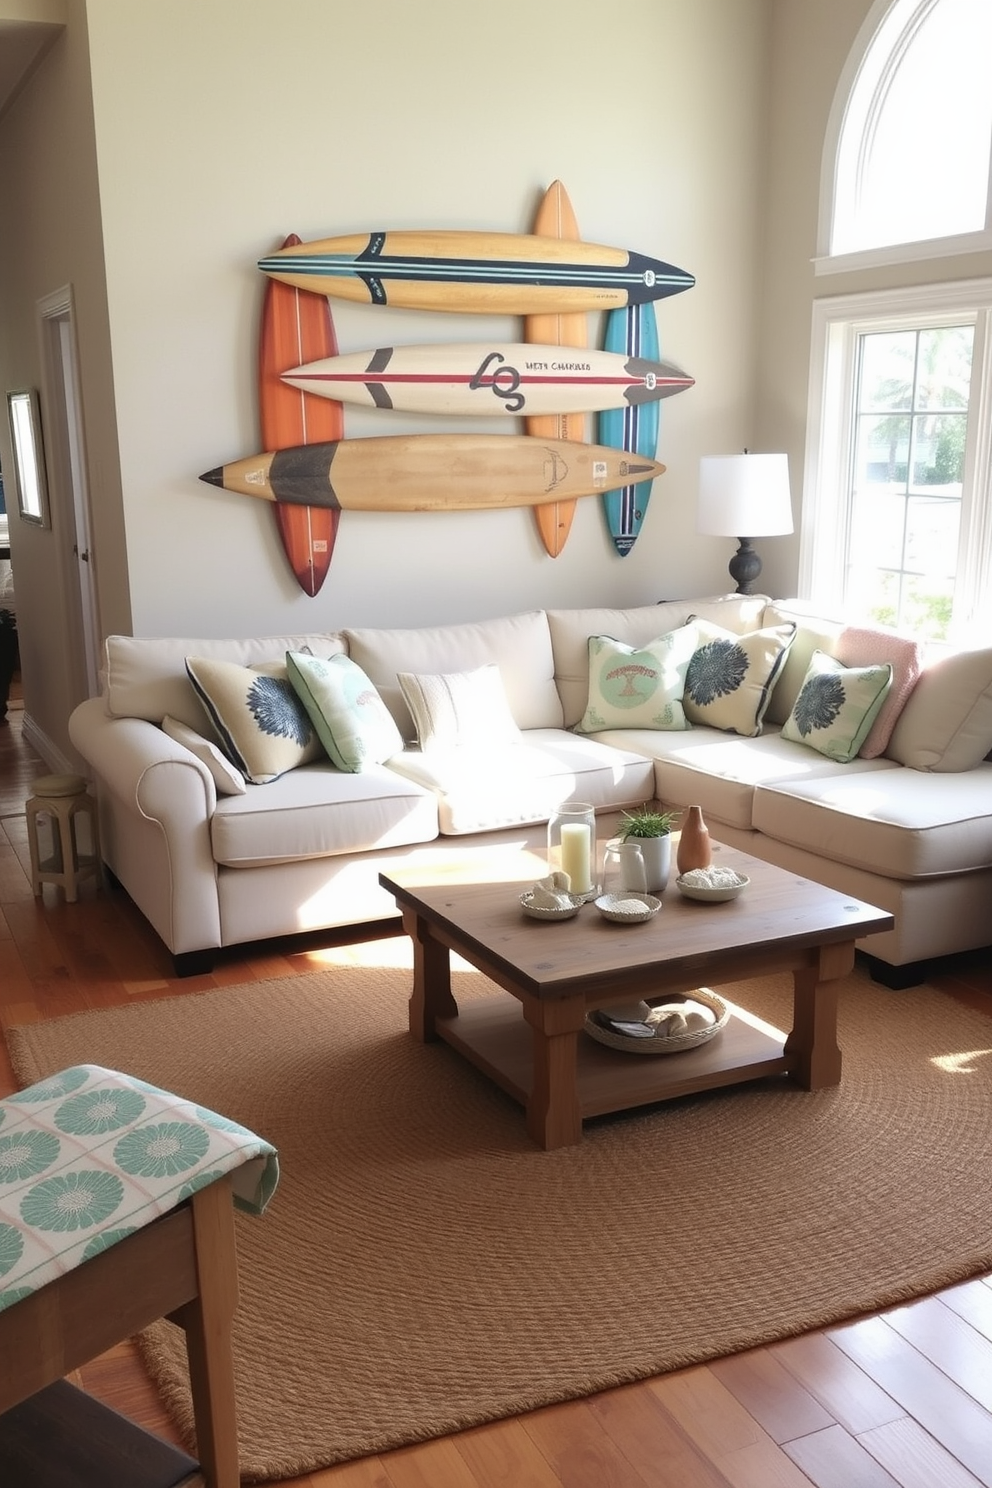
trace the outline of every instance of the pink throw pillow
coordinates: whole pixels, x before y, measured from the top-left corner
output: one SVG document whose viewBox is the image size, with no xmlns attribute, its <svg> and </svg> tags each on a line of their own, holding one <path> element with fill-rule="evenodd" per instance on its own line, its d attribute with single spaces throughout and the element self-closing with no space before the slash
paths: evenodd
<svg viewBox="0 0 992 1488">
<path fill-rule="evenodd" d="M 892 685 L 884 703 L 859 753 L 860 758 L 874 758 L 883 754 L 898 718 L 916 683 L 922 667 L 923 651 L 919 643 L 888 630 L 851 626 L 844 629 L 837 640 L 836 657 L 843 665 L 855 667 L 890 662 L 893 669 Z"/>
</svg>

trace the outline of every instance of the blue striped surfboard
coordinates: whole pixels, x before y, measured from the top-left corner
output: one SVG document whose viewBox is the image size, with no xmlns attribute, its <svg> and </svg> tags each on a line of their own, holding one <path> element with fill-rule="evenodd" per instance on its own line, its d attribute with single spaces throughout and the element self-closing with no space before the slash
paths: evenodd
<svg viewBox="0 0 992 1488">
<path fill-rule="evenodd" d="M 660 423 L 660 409 L 657 401 L 602 411 L 598 416 L 598 441 L 603 445 L 653 457 L 657 448 Z M 611 311 L 605 320 L 604 350 L 658 360 L 659 345 L 656 317 L 653 304 L 644 304 Z M 632 549 L 641 529 L 653 482 L 644 482 L 605 492 L 602 499 L 609 533 L 619 555 L 626 556 Z"/>
</svg>

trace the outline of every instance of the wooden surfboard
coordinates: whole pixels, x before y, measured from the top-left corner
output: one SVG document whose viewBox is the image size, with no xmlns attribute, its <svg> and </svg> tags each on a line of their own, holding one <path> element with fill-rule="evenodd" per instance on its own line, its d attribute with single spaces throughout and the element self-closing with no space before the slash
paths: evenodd
<svg viewBox="0 0 992 1488">
<path fill-rule="evenodd" d="M 622 409 L 611 409 L 600 413 L 597 426 L 598 437 L 603 443 L 641 456 L 653 458 L 657 451 L 660 409 L 657 401 L 650 404 L 630 404 Z M 617 354 L 658 359 L 659 349 L 656 319 L 653 306 L 640 306 L 612 312 L 606 318 L 604 346 Z M 640 532 L 650 496 L 651 483 L 627 483 L 604 494 L 603 505 L 610 536 L 620 556 L 626 556 L 631 550 Z M 688 378 L 684 386 L 692 386 L 692 380 Z"/>
<path fill-rule="evenodd" d="M 524 340 L 538 344 L 548 342 L 561 347 L 586 348 L 588 343 L 587 314 L 583 311 L 553 311 L 526 316 L 524 323 Z M 571 243 L 579 240 L 580 234 L 572 203 L 562 183 L 557 180 L 546 191 L 535 216 L 534 231 L 536 235 Z M 559 501 L 536 507 L 534 515 L 539 535 L 549 557 L 559 557 L 569 535 L 575 510 L 575 501 Z M 575 410 L 526 418 L 525 432 L 534 437 L 581 441 L 586 438 L 586 420 L 583 411 Z"/>
<path fill-rule="evenodd" d="M 526 435 L 480 434 L 426 434 L 348 439 L 256 454 L 207 472 L 199 478 L 223 489 L 272 501 L 363 511 L 449 511 L 511 508 L 602 493 L 616 485 L 650 480 L 664 469 L 654 461 L 630 456 L 622 451 L 589 444 L 537 439 Z"/>
<path fill-rule="evenodd" d="M 571 437 L 558 429 L 564 416 L 659 399 L 691 385 L 693 380 L 671 365 L 594 349 L 573 354 L 559 345 L 482 342 L 391 347 L 325 358 L 283 371 L 282 381 L 306 393 L 372 408 L 452 415 L 497 416 L 524 414 L 528 419 L 527 432 L 554 438 Z M 548 414 L 547 429 L 530 429 L 530 417 Z M 575 421 L 579 443 L 585 434 L 584 420 Z"/>
<path fill-rule="evenodd" d="M 295 287 L 361 303 L 456 312 L 527 314 L 611 309 L 658 299 L 691 288 L 694 277 L 672 265 L 627 250 L 547 236 L 463 231 L 383 231 L 329 238 L 280 249 L 257 262 L 261 271 Z"/>
<path fill-rule="evenodd" d="M 341 439 L 345 430 L 341 402 L 316 397 L 285 382 L 281 374 L 304 359 L 333 356 L 338 349 L 328 300 L 271 279 L 266 284 L 259 335 L 258 394 L 262 444 L 267 450 Z M 304 592 L 316 596 L 329 569 L 341 513 L 328 508 L 279 505 L 273 510 L 276 526 L 291 569 Z M 284 246 L 297 245 L 301 240 L 294 234 L 286 238 Z"/>
</svg>

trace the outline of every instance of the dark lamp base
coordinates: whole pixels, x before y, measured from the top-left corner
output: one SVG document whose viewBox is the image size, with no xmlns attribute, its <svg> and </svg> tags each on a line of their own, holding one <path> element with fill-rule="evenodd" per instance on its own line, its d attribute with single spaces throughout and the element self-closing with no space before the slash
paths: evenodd
<svg viewBox="0 0 992 1488">
<path fill-rule="evenodd" d="M 754 586 L 760 574 L 762 567 L 761 559 L 751 546 L 751 539 L 742 537 L 738 539 L 739 547 L 729 563 L 729 572 L 737 587 L 736 592 L 742 594 L 750 594 L 754 592 Z"/>
</svg>

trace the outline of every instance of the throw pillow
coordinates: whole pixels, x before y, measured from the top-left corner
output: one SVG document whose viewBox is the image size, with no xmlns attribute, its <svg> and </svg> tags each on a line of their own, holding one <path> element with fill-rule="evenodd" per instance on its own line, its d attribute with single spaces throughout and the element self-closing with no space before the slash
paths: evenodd
<svg viewBox="0 0 992 1488">
<path fill-rule="evenodd" d="M 889 758 L 915 769 L 950 774 L 974 769 L 988 755 L 992 739 L 992 646 L 948 653 L 930 662 L 924 669 L 894 729 L 887 753 Z"/>
<path fill-rule="evenodd" d="M 791 622 L 739 635 L 702 619 L 692 621 L 697 629 L 696 649 L 687 668 L 684 699 L 685 714 L 690 724 L 699 724 L 749 737 L 759 734 L 774 684 L 783 666 L 796 633 L 796 625 Z"/>
<path fill-rule="evenodd" d="M 634 647 L 608 636 L 596 635 L 588 637 L 588 700 L 584 715 L 576 726 L 577 733 L 593 733 L 612 728 L 641 728 L 659 730 L 686 730 L 689 726 L 682 703 L 687 670 L 696 645 L 696 627 L 689 624 L 664 634 L 641 647 Z"/>
<path fill-rule="evenodd" d="M 233 795 L 246 794 L 245 776 L 227 759 L 216 745 L 182 722 L 167 715 L 162 720 L 163 731 L 175 741 L 181 744 L 197 757 L 208 769 L 214 781 L 218 794 Z"/>
<path fill-rule="evenodd" d="M 520 734 L 509 707 L 498 664 L 487 664 L 471 671 L 445 674 L 397 673 L 397 679 L 414 721 L 420 748 L 425 751 L 470 745 L 494 745 L 519 742 Z"/>
<path fill-rule="evenodd" d="M 884 753 L 897 720 L 919 677 L 923 662 L 923 648 L 918 642 L 889 630 L 857 627 L 846 627 L 839 636 L 834 653 L 845 666 L 862 667 L 889 661 L 893 669 L 892 685 L 870 731 L 859 752 L 861 758 L 876 758 Z"/>
<path fill-rule="evenodd" d="M 782 737 L 808 746 L 838 762 L 849 762 L 858 754 L 884 702 L 892 683 L 893 669 L 890 663 L 861 668 L 848 668 L 832 657 L 818 650 L 813 654 L 804 682 L 792 711 L 782 728 Z"/>
<path fill-rule="evenodd" d="M 403 749 L 403 742 L 396 724 L 366 673 L 346 655 L 337 655 L 324 659 L 301 653 L 286 652 L 286 664 L 290 682 L 301 701 L 330 759 L 341 770 L 356 774 L 370 764 L 380 763 Z"/>
<path fill-rule="evenodd" d="M 305 710 L 291 686 L 284 663 L 266 664 L 264 668 L 246 667 L 226 661 L 186 657 L 186 671 L 229 756 L 252 784 L 266 783 L 296 766 L 321 758 L 323 749 Z"/>
</svg>

